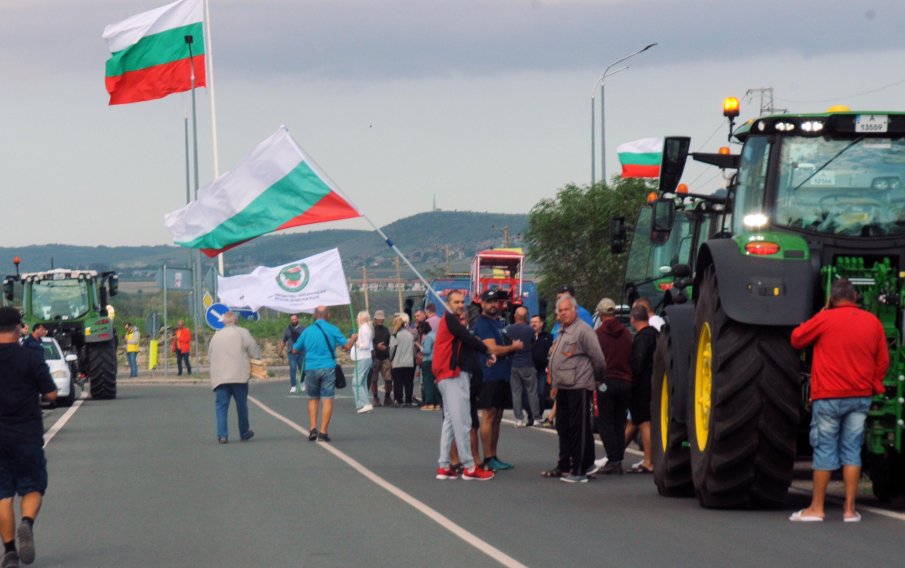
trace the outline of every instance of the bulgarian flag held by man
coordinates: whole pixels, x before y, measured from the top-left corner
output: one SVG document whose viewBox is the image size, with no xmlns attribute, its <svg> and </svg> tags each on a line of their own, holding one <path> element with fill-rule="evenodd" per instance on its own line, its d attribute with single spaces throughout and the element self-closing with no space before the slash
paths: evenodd
<svg viewBox="0 0 905 568">
<path fill-rule="evenodd" d="M 276 133 L 261 143 L 235 167 L 199 190 L 197 200 L 182 208 L 165 215 L 165 224 L 176 244 L 190 248 L 198 248 L 211 257 L 256 237 L 279 230 L 298 226 L 358 217 L 362 214 L 343 198 L 331 184 L 328 178 L 298 146 L 285 127 L 280 127 Z"/>
<path fill-rule="evenodd" d="M 622 169 L 622 178 L 659 178 L 660 167 L 663 151 L 663 138 L 645 138 L 618 145 L 617 150 Z"/>
<path fill-rule="evenodd" d="M 106 87 L 110 95 L 110 105 L 124 104 L 158 99 L 173 93 L 188 91 L 192 88 L 191 80 L 193 69 L 196 87 L 206 86 L 205 55 L 202 18 L 203 14 L 202 0 L 179 0 L 165 6 L 139 14 L 122 21 L 106 26 L 102 34 L 112 55 L 106 62 Z M 192 36 L 191 44 L 187 43 L 186 36 Z"/>
</svg>

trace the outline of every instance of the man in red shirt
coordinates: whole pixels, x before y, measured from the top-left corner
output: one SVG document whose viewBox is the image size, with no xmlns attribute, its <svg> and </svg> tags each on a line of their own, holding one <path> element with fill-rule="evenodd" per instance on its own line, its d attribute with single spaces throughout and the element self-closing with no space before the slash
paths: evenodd
<svg viewBox="0 0 905 568">
<path fill-rule="evenodd" d="M 825 516 L 824 503 L 831 472 L 842 467 L 845 491 L 844 522 L 858 522 L 861 518 L 855 509 L 855 497 L 861 474 L 860 452 L 863 441 L 864 426 L 872 395 L 884 393 L 883 379 L 889 364 L 888 350 L 882 325 L 874 315 L 857 307 L 857 295 L 851 282 L 841 278 L 832 284 L 828 306 L 792 331 L 791 345 L 798 350 L 814 344 L 811 380 L 812 415 L 810 441 L 814 450 L 812 463 L 814 486 L 811 505 L 793 514 L 789 520 L 796 522 L 822 522 Z"/>
<path fill-rule="evenodd" d="M 178 320 L 174 341 L 172 345 L 172 351 L 176 354 L 178 370 L 178 375 L 182 375 L 184 361 L 188 375 L 192 374 L 190 361 L 191 331 L 185 325 L 183 320 Z"/>
</svg>

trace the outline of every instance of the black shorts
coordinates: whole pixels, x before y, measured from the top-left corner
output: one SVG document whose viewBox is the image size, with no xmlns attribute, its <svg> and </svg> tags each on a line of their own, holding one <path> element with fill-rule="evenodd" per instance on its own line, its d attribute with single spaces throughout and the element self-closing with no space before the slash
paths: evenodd
<svg viewBox="0 0 905 568">
<path fill-rule="evenodd" d="M 12 498 L 16 494 L 23 496 L 29 493 L 38 492 L 43 495 L 47 487 L 48 478 L 44 451 L 41 444 L 0 444 L 0 499 Z"/>
<path fill-rule="evenodd" d="M 510 381 L 491 381 L 483 383 L 478 402 L 479 409 L 487 409 L 491 408 L 500 409 L 512 409 L 512 395 Z"/>
<path fill-rule="evenodd" d="M 634 424 L 640 424 L 651 421 L 651 387 L 650 382 L 636 381 L 632 383 L 629 408 L 631 413 L 631 419 Z"/>
</svg>

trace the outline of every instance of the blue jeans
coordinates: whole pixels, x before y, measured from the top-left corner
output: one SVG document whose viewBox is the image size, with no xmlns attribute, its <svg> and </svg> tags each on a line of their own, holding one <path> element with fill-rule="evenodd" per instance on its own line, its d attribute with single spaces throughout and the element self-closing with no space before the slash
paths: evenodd
<svg viewBox="0 0 905 568">
<path fill-rule="evenodd" d="M 335 367 L 319 369 L 307 369 L 305 379 L 308 397 L 317 400 L 322 398 L 331 399 L 335 397 Z"/>
<path fill-rule="evenodd" d="M 370 372 L 372 360 L 369 358 L 367 359 L 353 361 L 354 366 L 352 388 L 356 409 L 360 409 L 369 403 L 368 385 L 367 380 Z"/>
<path fill-rule="evenodd" d="M 469 431 L 471 426 L 470 387 L 470 374 L 463 371 L 458 377 L 445 379 L 438 381 L 437 386 L 443 399 L 443 420 L 440 444 L 439 467 L 448 468 L 450 464 L 449 453 L 454 440 L 457 446 L 460 463 L 467 469 L 474 467 Z"/>
<path fill-rule="evenodd" d="M 304 365 L 305 356 L 304 352 L 301 352 L 294 354 L 289 351 L 288 356 L 291 388 L 297 385 L 296 375 L 297 377 L 297 369 L 301 374 L 299 384 L 304 381 L 304 375 L 305 363 Z"/>
<path fill-rule="evenodd" d="M 230 383 L 221 385 L 214 389 L 215 395 L 216 414 L 217 424 L 217 437 L 228 438 L 228 429 L 227 418 L 230 401 L 230 397 L 235 399 L 238 418 L 238 424 L 240 437 L 245 437 L 249 431 L 248 408 L 247 400 L 248 394 L 248 383 Z"/>
<path fill-rule="evenodd" d="M 137 352 L 127 352 L 127 359 L 130 369 L 130 377 L 137 377 L 138 368 L 137 365 Z"/>
<path fill-rule="evenodd" d="M 861 466 L 861 450 L 864 434 L 864 426 L 871 401 L 871 397 L 857 397 L 855 398 L 820 399 L 813 401 L 810 439 L 813 450 L 812 470 L 832 471 L 844 466 Z"/>
</svg>

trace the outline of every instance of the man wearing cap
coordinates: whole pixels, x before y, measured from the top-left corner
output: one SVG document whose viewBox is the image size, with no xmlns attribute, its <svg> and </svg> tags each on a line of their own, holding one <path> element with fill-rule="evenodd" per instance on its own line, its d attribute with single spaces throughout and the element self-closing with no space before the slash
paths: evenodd
<svg viewBox="0 0 905 568">
<path fill-rule="evenodd" d="M 388 328 L 384 325 L 385 315 L 384 310 L 377 310 L 374 316 L 373 329 L 374 333 L 373 342 L 374 347 L 372 359 L 373 363 L 371 373 L 371 392 L 374 398 L 373 406 L 377 407 L 381 406 L 378 387 L 379 378 L 383 376 L 384 388 L 384 404 L 388 404 L 391 398 L 393 384 L 392 377 L 392 369 L 389 354 L 389 347 L 391 334 Z"/>
<path fill-rule="evenodd" d="M 510 345 L 506 345 L 502 334 L 503 322 L 499 320 L 500 306 L 508 296 L 508 292 L 501 290 L 488 290 L 482 294 L 481 301 L 482 312 L 475 322 L 474 332 L 497 357 L 496 362 L 491 361 L 486 354 L 481 356 L 481 362 L 485 369 L 478 407 L 482 410 L 480 432 L 484 457 L 484 468 L 496 470 L 512 469 L 512 465 L 498 459 L 497 448 L 503 410 L 512 406 L 512 393 L 510 384 L 511 370 L 511 360 L 508 356 L 522 349 L 524 345 L 522 341 L 516 340 Z"/>
<path fill-rule="evenodd" d="M 633 375 L 631 363 L 632 335 L 615 316 L 616 306 L 611 298 L 603 298 L 596 308 L 602 324 L 595 330 L 606 361 L 606 374 L 603 382 L 606 388 L 603 393 L 598 393 L 598 401 L 599 415 L 597 423 L 599 432 L 605 448 L 607 461 L 602 466 L 601 473 L 621 475 L 623 471 L 621 462 L 624 456 L 625 443 L 624 438 Z"/>
<path fill-rule="evenodd" d="M 57 398 L 57 390 L 42 356 L 19 345 L 21 317 L 17 309 L 3 306 L 0 310 L 0 403 L 0 468 L 0 535 L 5 549 L 2 562 L 2 566 L 18 566 L 18 560 L 30 565 L 35 559 L 33 526 L 41 506 L 48 479 L 43 444 L 43 426 L 40 400 L 52 401 Z M 17 529 L 15 522 L 14 498 L 17 493 L 20 497 L 21 522 Z"/>
<path fill-rule="evenodd" d="M 594 327 L 594 323 L 593 318 L 589 311 L 576 302 L 578 318 L 587 324 L 593 329 Z M 576 298 L 575 288 L 570 284 L 560 286 L 555 290 L 557 302 L 566 295 Z M 557 338 L 560 330 L 560 322 L 557 320 L 551 332 L 554 339 Z"/>
</svg>

